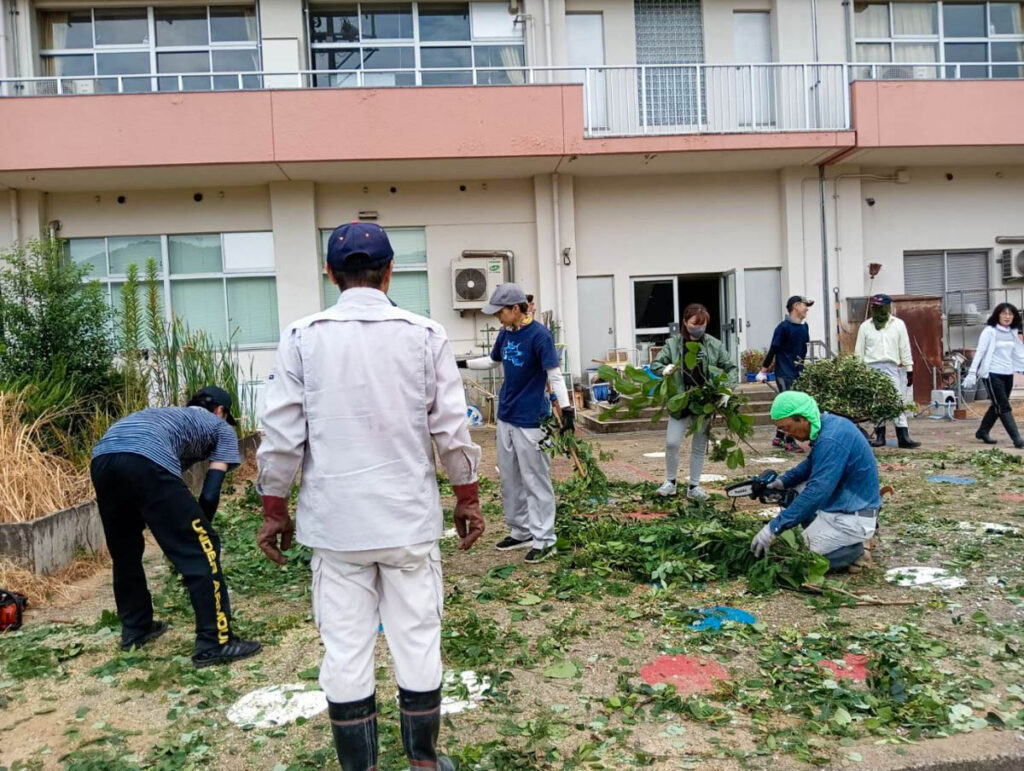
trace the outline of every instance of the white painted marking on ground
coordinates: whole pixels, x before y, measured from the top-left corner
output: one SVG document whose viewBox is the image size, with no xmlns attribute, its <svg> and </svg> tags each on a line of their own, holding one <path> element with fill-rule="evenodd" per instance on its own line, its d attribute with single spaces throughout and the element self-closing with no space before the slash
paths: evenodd
<svg viewBox="0 0 1024 771">
<path fill-rule="evenodd" d="M 959 526 L 960 531 L 977 532 L 980 534 L 1005 535 L 1015 535 L 1020 533 L 1020 529 L 1010 525 L 988 522 L 982 522 L 960 521 Z"/>
<path fill-rule="evenodd" d="M 662 451 L 658 452 L 652 452 L 644 453 L 642 457 L 648 458 L 663 459 L 665 456 L 665 452 Z"/>
<path fill-rule="evenodd" d="M 907 586 L 915 588 L 923 588 L 934 587 L 945 590 L 957 589 L 967 585 L 967 580 L 961 576 L 950 575 L 946 569 L 928 566 L 908 566 L 895 568 L 888 570 L 885 575 L 886 580 L 901 586 Z"/>
<path fill-rule="evenodd" d="M 723 475 L 715 474 L 701 474 L 699 482 L 704 483 L 714 483 L 726 481 L 727 477 Z"/>
<path fill-rule="evenodd" d="M 480 678 L 473 670 L 467 670 L 457 674 L 452 671 L 445 672 L 442 684 L 442 695 L 441 712 L 445 715 L 457 714 L 469 709 L 475 709 L 486 697 L 486 692 L 490 690 L 491 684 L 489 677 Z"/>
<path fill-rule="evenodd" d="M 251 692 L 241 697 L 227 712 L 228 719 L 239 726 L 251 726 L 257 728 L 268 728 L 281 726 L 293 722 L 301 717 L 308 719 L 327 709 L 327 701 L 325 693 L 320 690 L 306 690 L 306 686 L 300 683 L 269 686 Z"/>
<path fill-rule="evenodd" d="M 766 464 L 772 464 L 785 463 L 787 459 L 771 456 L 766 457 L 753 458 L 753 463 Z"/>
</svg>

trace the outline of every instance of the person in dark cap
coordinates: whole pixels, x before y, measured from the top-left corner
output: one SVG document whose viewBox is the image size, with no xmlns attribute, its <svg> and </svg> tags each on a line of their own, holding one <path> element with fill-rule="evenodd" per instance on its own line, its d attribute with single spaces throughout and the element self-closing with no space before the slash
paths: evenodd
<svg viewBox="0 0 1024 771">
<path fill-rule="evenodd" d="M 809 341 L 809 332 L 806 320 L 809 308 L 814 304 L 813 300 L 800 296 L 792 296 L 787 301 L 786 307 L 788 315 L 775 329 L 770 347 L 756 378 L 759 382 L 765 382 L 770 367 L 775 363 L 775 380 L 779 394 L 791 389 L 802 371 Z M 784 446 L 787 451 L 801 454 L 804 449 L 791 437 L 778 428 L 772 443 L 775 447 Z"/>
<path fill-rule="evenodd" d="M 884 374 L 891 380 L 901 400 L 905 401 L 906 390 L 913 385 L 913 363 L 908 331 L 903 321 L 891 315 L 892 301 L 887 294 L 876 294 L 869 299 L 870 319 L 859 326 L 855 349 L 855 355 L 862 359 L 868 367 Z M 905 449 L 917 448 L 921 444 L 910 438 L 906 413 L 902 411 L 894 421 L 899 447 Z M 870 443 L 872 447 L 883 447 L 886 443 L 886 426 L 883 422 L 876 429 L 874 440 Z"/>
<path fill-rule="evenodd" d="M 385 231 L 376 224 L 359 222 L 338 227 L 328 239 L 327 270 L 342 292 L 335 306 L 293 323 L 281 336 L 274 373 L 267 381 L 257 488 L 262 497 L 264 521 L 257 541 L 268 558 L 282 565 L 293 535 L 312 550 L 312 609 L 325 650 L 318 681 L 326 694 L 336 752 L 343 771 L 367 771 L 378 766 L 374 649 L 381 622 L 394 662 L 402 740 L 411 769 L 454 769 L 452 762 L 436 751 L 441 722 L 441 618 L 444 594 L 439 543 L 443 530 L 443 514 L 437 481 L 435 448 L 455 493 L 454 525 L 466 550 L 484 533 L 476 471 L 481 452 L 469 435 L 463 383 L 442 325 L 392 305 L 385 294 L 391 283 L 394 253 Z M 288 500 L 298 471 L 302 469 L 295 528 L 288 513 Z"/>
<path fill-rule="evenodd" d="M 186 407 L 147 408 L 124 417 L 109 428 L 92 451 L 91 476 L 113 568 L 113 587 L 117 611 L 122 623 L 121 648 L 127 650 L 144 645 L 166 632 L 167 622 L 155 621 L 142 560 L 145 544 L 143 531 L 147 526 L 163 551 L 176 567 L 188 590 L 196 618 L 195 667 L 201 667 L 248 658 L 261 650 L 260 642 L 242 640 L 232 635 L 230 606 L 227 585 L 220 559 L 220 539 L 212 524 L 219 502 L 220 491 L 226 473 L 240 463 L 231 396 L 218 386 L 207 386 L 194 394 Z M 211 462 L 198 500 L 192 496 L 181 474 L 195 463 L 207 460 Z"/>
</svg>

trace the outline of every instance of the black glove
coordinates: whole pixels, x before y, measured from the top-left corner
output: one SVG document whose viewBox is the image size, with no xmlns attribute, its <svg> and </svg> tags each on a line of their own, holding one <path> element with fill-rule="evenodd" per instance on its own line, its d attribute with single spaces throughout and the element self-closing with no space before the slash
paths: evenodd
<svg viewBox="0 0 1024 771">
<path fill-rule="evenodd" d="M 202 490 L 198 499 L 198 504 L 208 520 L 212 523 L 219 504 L 219 498 L 222 485 L 226 472 L 221 470 L 210 469 L 207 473 Z"/>
<path fill-rule="evenodd" d="M 574 433 L 575 427 L 575 409 L 571 406 L 567 406 L 561 410 L 561 434 Z"/>
<path fill-rule="evenodd" d="M 906 383 L 908 387 L 913 386 L 913 381 L 914 379 L 912 370 L 908 370 L 906 373 Z"/>
<path fill-rule="evenodd" d="M 468 359 L 464 358 L 456 358 L 457 367 L 460 369 L 468 369 Z"/>
</svg>

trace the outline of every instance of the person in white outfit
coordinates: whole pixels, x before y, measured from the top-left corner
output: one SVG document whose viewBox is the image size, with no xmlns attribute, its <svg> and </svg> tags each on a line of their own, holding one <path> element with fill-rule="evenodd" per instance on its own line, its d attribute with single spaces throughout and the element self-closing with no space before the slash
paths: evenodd
<svg viewBox="0 0 1024 771">
<path fill-rule="evenodd" d="M 854 353 L 870 368 L 885 374 L 891 381 L 901 400 L 905 400 L 906 389 L 913 385 L 913 362 L 908 331 L 904 322 L 891 314 L 892 299 L 887 295 L 877 294 L 868 299 L 871 318 L 860 325 Z M 899 446 L 904 449 L 918 448 L 921 444 L 910 438 L 906 412 L 901 412 L 894 422 Z M 870 443 L 872 447 L 884 447 L 886 443 L 886 427 L 884 422 L 876 427 L 875 438 Z"/>
<path fill-rule="evenodd" d="M 574 432 L 575 418 L 551 333 L 529 315 L 530 300 L 520 287 L 510 282 L 498 285 L 482 313 L 495 315 L 502 327 L 489 356 L 460 360 L 459 367 L 473 370 L 485 370 L 502 366 L 504 376 L 498 401 L 497 452 L 504 516 L 510 534 L 495 545 L 498 550 L 529 549 L 525 557 L 527 563 L 539 562 L 556 553 L 554 532 L 556 505 L 550 475 L 550 458 L 541 445 L 545 435 L 540 425 L 549 413 L 550 403 L 545 389 L 548 384 L 561 409 L 561 432 Z"/>
<path fill-rule="evenodd" d="M 1001 421 L 1015 448 L 1024 448 L 1024 444 L 1015 421 L 1009 399 L 1013 386 L 1013 374 L 1024 369 L 1024 345 L 1021 341 L 1022 320 L 1019 310 L 1011 304 L 1003 302 L 995 308 L 981 334 L 976 352 L 963 386 L 967 390 L 974 390 L 979 378 L 986 381 L 991 404 L 983 417 L 975 437 L 986 444 L 996 444 L 989 434 L 997 419 Z"/>
<path fill-rule="evenodd" d="M 264 522 L 257 541 L 268 558 L 282 565 L 293 535 L 311 550 L 313 614 L 325 649 L 318 682 L 325 692 L 338 759 L 344 771 L 368 771 L 378 764 L 374 648 L 381 622 L 394 661 L 403 744 L 411 768 L 453 769 L 452 762 L 436 752 L 441 719 L 441 618 L 444 595 L 439 546 L 444 521 L 436 478 L 434 447 L 456 493 L 454 523 L 466 550 L 485 532 L 478 499 L 477 468 L 481 451 L 470 439 L 463 385 L 443 327 L 438 323 L 393 306 L 386 294 L 392 277 L 393 251 L 385 232 L 373 223 L 353 223 L 336 228 L 328 242 L 328 274 L 342 291 L 334 307 L 295 322 L 283 333 L 273 374 L 268 378 L 257 487 L 262 497 Z M 302 471 L 295 530 L 286 506 L 298 469 Z"/>
</svg>

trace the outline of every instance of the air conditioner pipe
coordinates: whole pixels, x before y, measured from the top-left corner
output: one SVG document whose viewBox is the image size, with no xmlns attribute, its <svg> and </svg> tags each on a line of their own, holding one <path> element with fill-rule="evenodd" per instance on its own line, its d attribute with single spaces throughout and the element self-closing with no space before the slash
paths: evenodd
<svg viewBox="0 0 1024 771">
<path fill-rule="evenodd" d="M 1024 236 L 997 236 L 994 241 L 999 244 L 1020 244 L 1024 243 Z"/>
<path fill-rule="evenodd" d="M 559 182 L 559 174 L 555 171 L 552 176 L 553 249 L 555 274 L 556 298 L 556 320 L 562 327 L 562 338 L 564 342 L 567 338 L 563 313 L 561 240 L 560 223 Z"/>
</svg>

